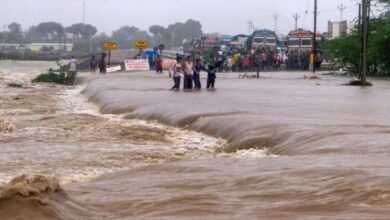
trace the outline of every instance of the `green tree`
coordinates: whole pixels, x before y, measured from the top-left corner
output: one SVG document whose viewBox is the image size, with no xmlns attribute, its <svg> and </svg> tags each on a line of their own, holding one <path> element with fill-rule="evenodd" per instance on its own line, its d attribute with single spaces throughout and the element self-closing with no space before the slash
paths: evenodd
<svg viewBox="0 0 390 220">
<path fill-rule="evenodd" d="M 65 28 L 65 32 L 70 34 L 72 36 L 66 41 L 74 43 L 74 51 L 77 52 L 88 52 L 91 50 L 93 50 L 92 46 L 92 40 L 93 36 L 97 34 L 97 28 L 89 24 L 77 23 Z"/>
<path fill-rule="evenodd" d="M 112 33 L 111 39 L 117 42 L 120 49 L 127 49 L 134 48 L 135 41 L 139 39 L 143 39 L 149 41 L 150 41 L 150 35 L 145 31 L 143 31 L 136 27 L 124 26 L 116 30 Z"/>
<path fill-rule="evenodd" d="M 169 32 L 163 27 L 158 25 L 154 25 L 149 28 L 149 32 L 153 34 L 153 36 L 151 39 L 151 44 L 155 46 L 160 44 L 169 45 L 170 43 L 171 36 Z"/>
<path fill-rule="evenodd" d="M 32 26 L 27 30 L 26 35 L 26 41 L 29 43 L 43 43 L 45 42 L 45 38 L 43 33 L 37 31 L 37 27 L 36 26 Z"/>
<path fill-rule="evenodd" d="M 82 41 L 89 41 L 91 37 L 95 35 L 97 32 L 97 28 L 89 24 L 77 23 L 79 24 L 74 24 L 64 29 L 67 33 L 71 33 L 79 42 Z"/>
<path fill-rule="evenodd" d="M 171 37 L 173 45 L 172 44 L 173 47 L 182 46 L 184 40 L 187 39 L 200 38 L 203 34 L 202 30 L 202 26 L 200 22 L 190 19 L 183 23 L 177 23 L 169 25 L 167 29 L 170 34 L 171 32 Z"/>
<path fill-rule="evenodd" d="M 370 19 L 370 26 L 368 46 L 368 54 L 367 58 L 368 66 L 368 75 L 390 75 L 390 55 L 388 51 L 390 51 L 390 13 L 388 10 L 378 18 Z M 357 74 L 359 69 L 360 59 L 360 32 L 358 27 L 356 26 L 354 30 L 350 34 L 345 37 L 332 40 L 326 41 L 322 47 L 325 57 L 328 59 L 336 61 L 347 67 L 351 73 Z"/>
<path fill-rule="evenodd" d="M 101 33 L 97 35 L 92 38 L 92 44 L 93 52 L 98 52 L 103 50 L 103 46 L 104 42 L 109 40 L 111 38 L 105 33 Z"/>
<path fill-rule="evenodd" d="M 7 43 L 23 43 L 24 39 L 22 29 L 20 24 L 14 22 L 8 25 Z"/>
<path fill-rule="evenodd" d="M 43 22 L 45 23 L 40 23 L 36 28 L 36 30 L 42 37 L 45 43 L 63 43 L 65 40 L 65 32 L 63 27 L 61 24 L 54 22 Z"/>
</svg>

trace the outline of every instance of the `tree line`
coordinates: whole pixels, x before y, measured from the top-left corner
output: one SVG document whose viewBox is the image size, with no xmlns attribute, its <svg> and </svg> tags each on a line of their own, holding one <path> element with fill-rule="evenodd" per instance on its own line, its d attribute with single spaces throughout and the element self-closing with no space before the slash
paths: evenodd
<svg viewBox="0 0 390 220">
<path fill-rule="evenodd" d="M 90 48 L 94 52 L 98 51 L 102 46 L 105 41 L 109 40 L 117 42 L 120 49 L 129 49 L 134 48 L 134 44 L 136 40 L 140 39 L 148 41 L 151 47 L 164 44 L 166 48 L 172 48 L 182 46 L 183 40 L 189 38 L 198 38 L 203 34 L 201 22 L 190 19 L 183 23 L 178 22 L 165 27 L 158 25 L 153 25 L 146 31 L 134 26 L 123 26 L 114 31 L 109 35 L 103 32 L 98 34 L 98 30 L 94 25 L 79 23 L 65 27 L 56 22 L 45 22 L 29 27 L 25 32 L 21 25 L 15 22 L 8 25 L 4 31 L 0 32 L 0 43 L 14 43 L 18 44 L 31 43 L 56 43 L 60 44 L 73 43 L 75 52 L 90 52 Z"/>
<path fill-rule="evenodd" d="M 375 76 L 390 76 L 390 12 L 389 8 L 390 4 L 390 0 L 381 0 L 377 2 L 386 4 L 385 6 L 385 10 L 381 15 L 376 18 L 370 18 L 368 44 L 368 75 Z M 344 37 L 326 41 L 323 46 L 324 53 L 327 59 L 338 62 L 347 67 L 348 71 L 354 74 L 358 74 L 360 66 L 361 36 L 361 27 L 356 24 L 351 33 Z"/>
</svg>

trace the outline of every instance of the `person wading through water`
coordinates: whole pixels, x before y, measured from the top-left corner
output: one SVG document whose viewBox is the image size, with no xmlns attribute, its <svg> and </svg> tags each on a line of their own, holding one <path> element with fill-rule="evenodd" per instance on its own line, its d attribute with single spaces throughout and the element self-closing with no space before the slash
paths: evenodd
<svg viewBox="0 0 390 220">
<path fill-rule="evenodd" d="M 74 56 L 72 56 L 69 62 L 69 69 L 67 73 L 67 85 L 74 85 L 75 77 L 76 79 L 77 69 L 77 61 Z"/>
<path fill-rule="evenodd" d="M 214 89 L 216 77 L 216 73 L 218 69 L 219 68 L 223 65 L 226 60 L 226 58 L 223 58 L 223 59 L 215 63 L 215 65 L 211 64 L 208 65 L 208 69 L 207 71 L 208 75 L 207 80 L 207 89 Z M 212 63 L 214 63 L 213 61 Z"/>
<path fill-rule="evenodd" d="M 92 58 L 90 62 L 90 72 L 92 73 L 96 73 L 97 65 L 98 67 L 98 62 L 95 57 L 96 56 L 92 56 Z"/>
<path fill-rule="evenodd" d="M 172 90 L 176 90 L 176 91 L 180 89 L 180 84 L 181 78 L 180 74 L 181 70 L 181 64 L 182 62 L 181 57 L 177 57 L 176 61 L 172 66 L 169 71 L 169 76 L 173 78 L 174 84 L 174 86 L 170 89 Z"/>
<path fill-rule="evenodd" d="M 199 59 L 196 59 L 196 61 L 195 70 L 193 75 L 194 87 L 196 89 L 201 89 L 200 72 L 202 70 L 207 71 L 203 66 L 201 63 L 201 59 L 197 58 Z"/>
<path fill-rule="evenodd" d="M 163 73 L 163 69 L 162 64 L 163 66 L 163 61 L 160 55 L 157 55 L 156 62 L 155 60 L 156 72 L 159 73 Z"/>
<path fill-rule="evenodd" d="M 181 69 L 184 74 L 184 84 L 183 88 L 186 89 L 192 89 L 193 87 L 192 81 L 193 75 L 193 65 L 191 56 L 187 56 L 187 59 L 184 61 L 182 61 L 181 68 Z"/>
<path fill-rule="evenodd" d="M 105 74 L 106 72 L 106 63 L 105 61 L 106 57 L 106 53 L 102 53 L 101 58 L 99 61 L 99 71 L 101 74 Z"/>
</svg>

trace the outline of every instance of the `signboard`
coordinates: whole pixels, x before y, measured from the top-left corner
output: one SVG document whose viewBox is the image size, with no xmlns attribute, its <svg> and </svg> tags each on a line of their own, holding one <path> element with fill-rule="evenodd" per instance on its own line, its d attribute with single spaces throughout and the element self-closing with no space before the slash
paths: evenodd
<svg viewBox="0 0 390 220">
<path fill-rule="evenodd" d="M 128 71 L 148 71 L 150 70 L 149 63 L 147 59 L 138 59 L 136 60 L 132 59 L 130 60 L 125 60 L 124 62 L 125 70 Z"/>
<path fill-rule="evenodd" d="M 106 72 L 109 73 L 121 71 L 122 69 L 120 65 L 116 65 L 118 66 L 114 66 L 108 67 L 106 68 Z"/>
<path fill-rule="evenodd" d="M 163 61 L 162 66 L 163 70 L 169 70 L 173 65 L 176 61 L 175 59 L 163 58 Z"/>
<path fill-rule="evenodd" d="M 135 43 L 135 47 L 138 49 L 145 49 L 149 46 L 148 45 L 146 40 L 137 40 Z"/>
<path fill-rule="evenodd" d="M 105 42 L 103 47 L 105 48 L 103 49 L 110 50 L 114 50 L 118 49 L 117 43 L 115 42 L 108 41 L 106 42 Z"/>
</svg>

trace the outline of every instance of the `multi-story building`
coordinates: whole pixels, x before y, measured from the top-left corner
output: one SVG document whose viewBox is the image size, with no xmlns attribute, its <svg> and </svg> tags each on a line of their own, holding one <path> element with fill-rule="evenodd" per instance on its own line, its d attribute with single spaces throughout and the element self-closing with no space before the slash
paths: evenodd
<svg viewBox="0 0 390 220">
<path fill-rule="evenodd" d="M 347 35 L 348 31 L 348 23 L 347 21 L 333 22 L 329 21 L 328 24 L 328 39 L 334 39 L 339 37 L 343 37 Z"/>
</svg>

